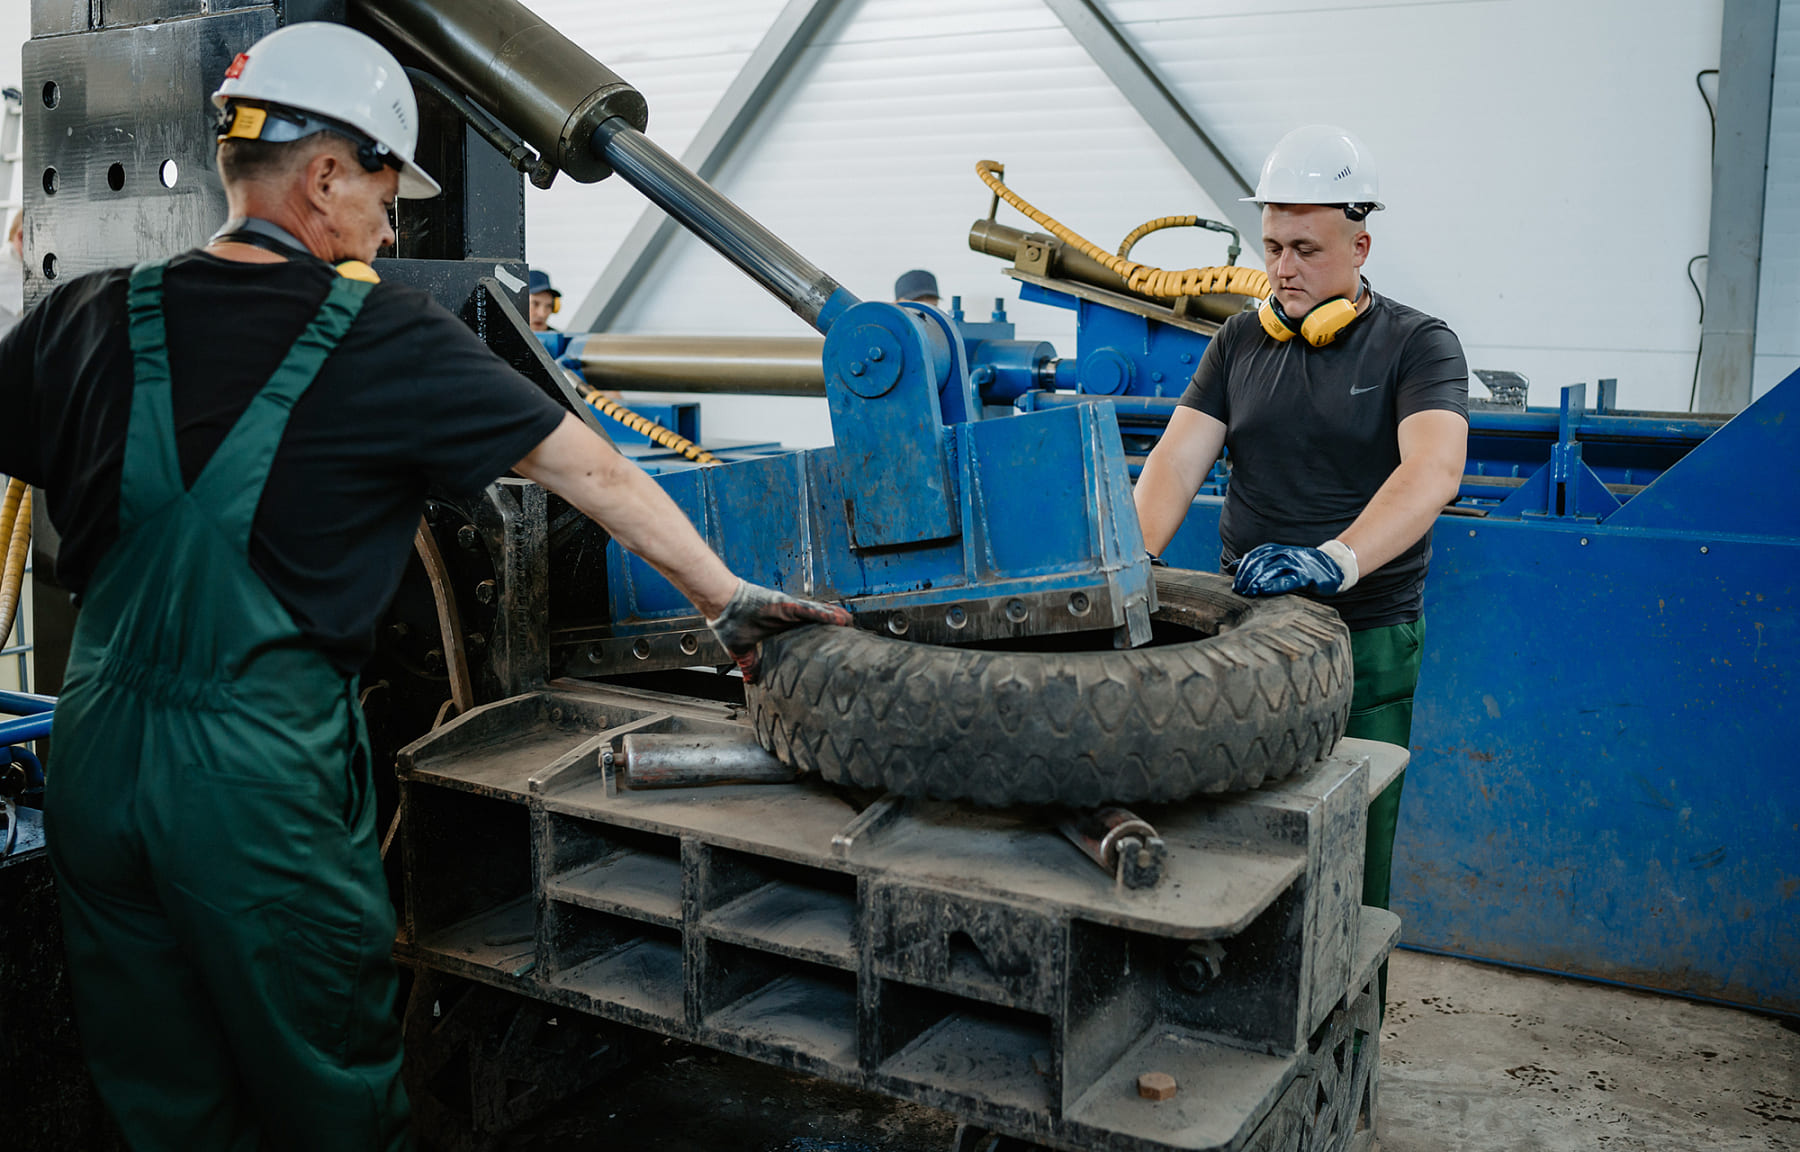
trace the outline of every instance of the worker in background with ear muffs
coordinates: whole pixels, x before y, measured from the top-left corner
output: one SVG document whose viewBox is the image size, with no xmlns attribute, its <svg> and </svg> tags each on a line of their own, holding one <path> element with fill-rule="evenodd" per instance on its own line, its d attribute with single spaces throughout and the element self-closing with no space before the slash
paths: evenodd
<svg viewBox="0 0 1800 1152">
<path fill-rule="evenodd" d="M 1459 340 L 1442 321 L 1377 294 L 1360 272 L 1372 244 L 1364 221 L 1381 206 L 1375 165 L 1363 143 L 1344 129 L 1315 124 L 1290 132 L 1267 157 L 1252 201 L 1261 205 L 1265 261 L 1273 292 L 1256 313 L 1231 317 L 1213 339 L 1134 490 L 1146 547 L 1155 555 L 1171 541 L 1222 448 L 1230 449 L 1231 475 L 1220 520 L 1224 566 L 1240 595 L 1305 594 L 1335 607 L 1352 633 L 1354 694 L 1346 734 L 1407 746 L 1423 641 L 1422 595 L 1435 517 L 1458 493 L 1466 455 L 1468 370 Z M 1363 903 L 1386 908 L 1402 776 L 1370 806 Z"/>
<path fill-rule="evenodd" d="M 547 272 L 535 269 L 529 272 L 529 290 L 528 294 L 529 312 L 528 322 L 532 331 L 541 333 L 551 331 L 549 324 L 550 317 L 560 311 L 562 293 L 554 287 Z"/>
</svg>

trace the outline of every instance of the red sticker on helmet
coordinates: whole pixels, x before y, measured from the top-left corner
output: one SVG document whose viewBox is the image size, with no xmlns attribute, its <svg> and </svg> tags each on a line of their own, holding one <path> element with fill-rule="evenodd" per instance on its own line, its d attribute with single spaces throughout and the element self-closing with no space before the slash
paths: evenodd
<svg viewBox="0 0 1800 1152">
<path fill-rule="evenodd" d="M 240 77 L 248 59 L 247 53 L 238 53 L 228 68 L 225 74 L 225 79 L 235 79 Z"/>
</svg>

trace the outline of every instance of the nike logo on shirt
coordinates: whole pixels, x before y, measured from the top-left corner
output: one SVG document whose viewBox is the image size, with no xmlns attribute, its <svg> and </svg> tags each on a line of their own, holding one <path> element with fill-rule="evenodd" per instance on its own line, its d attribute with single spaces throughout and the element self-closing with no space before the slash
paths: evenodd
<svg viewBox="0 0 1800 1152">
<path fill-rule="evenodd" d="M 1353 396 L 1364 393 L 1380 389 L 1383 385 L 1378 384 L 1362 387 L 1353 387 L 1349 390 L 1349 394 Z"/>
</svg>

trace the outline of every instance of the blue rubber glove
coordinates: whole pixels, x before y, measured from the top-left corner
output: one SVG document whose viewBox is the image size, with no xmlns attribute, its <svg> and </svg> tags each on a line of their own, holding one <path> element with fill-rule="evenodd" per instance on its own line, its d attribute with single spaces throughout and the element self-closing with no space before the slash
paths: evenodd
<svg viewBox="0 0 1800 1152">
<path fill-rule="evenodd" d="M 1328 596 L 1347 590 L 1357 582 L 1359 574 L 1355 553 L 1340 540 L 1334 539 L 1317 548 L 1269 543 L 1258 546 L 1243 557 L 1236 567 L 1233 591 L 1242 596 L 1269 596 L 1308 591 Z"/>
</svg>

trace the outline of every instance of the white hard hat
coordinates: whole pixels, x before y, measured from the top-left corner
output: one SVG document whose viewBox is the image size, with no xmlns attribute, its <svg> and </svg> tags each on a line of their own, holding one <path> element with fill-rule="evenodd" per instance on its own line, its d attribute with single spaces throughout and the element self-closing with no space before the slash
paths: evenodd
<svg viewBox="0 0 1800 1152">
<path fill-rule="evenodd" d="M 399 197 L 421 199 L 438 195 L 441 187 L 413 161 L 418 134 L 418 112 L 414 91 L 399 62 L 375 40 L 347 26 L 326 22 L 304 22 L 286 26 L 261 39 L 235 58 L 211 101 L 222 110 L 232 101 L 247 101 L 226 124 L 221 136 L 281 141 L 298 139 L 322 130 L 334 130 L 357 141 L 364 165 L 388 164 L 400 169 Z M 255 105 L 274 106 L 258 116 Z"/>
<path fill-rule="evenodd" d="M 1353 133 L 1331 125 L 1309 125 L 1293 130 L 1281 139 L 1265 160 L 1254 196 L 1241 200 L 1261 204 L 1343 205 L 1353 219 L 1361 219 L 1367 212 L 1384 208 L 1379 201 L 1377 168 L 1366 147 Z"/>
</svg>

